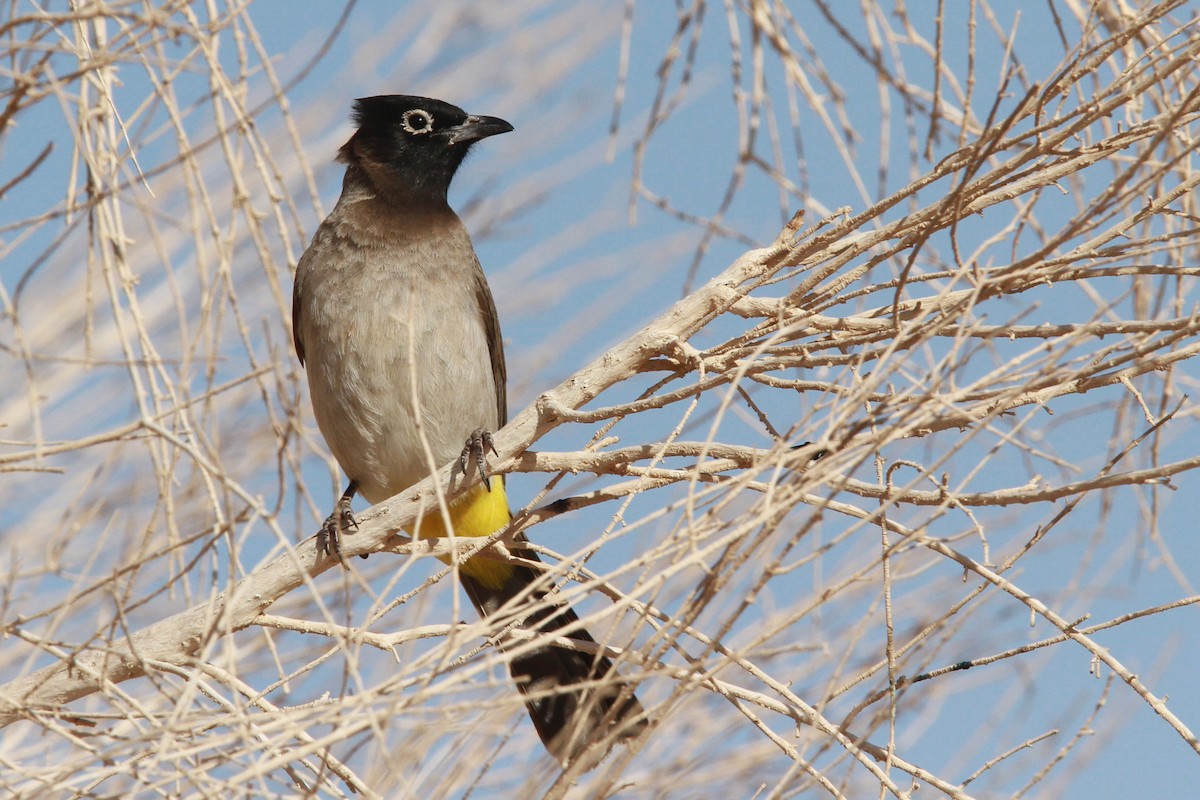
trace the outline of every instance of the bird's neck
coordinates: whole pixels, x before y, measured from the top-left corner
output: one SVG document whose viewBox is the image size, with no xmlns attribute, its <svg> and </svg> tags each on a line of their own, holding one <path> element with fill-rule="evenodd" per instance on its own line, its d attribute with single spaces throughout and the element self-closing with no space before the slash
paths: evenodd
<svg viewBox="0 0 1200 800">
<path fill-rule="evenodd" d="M 371 197 L 376 201 L 395 207 L 397 211 L 412 210 L 424 213 L 450 211 L 447 197 L 449 181 L 418 175 L 412 171 L 390 165 L 351 163 L 347 168 L 343 183 L 343 197 L 348 194 L 362 198 Z"/>
</svg>

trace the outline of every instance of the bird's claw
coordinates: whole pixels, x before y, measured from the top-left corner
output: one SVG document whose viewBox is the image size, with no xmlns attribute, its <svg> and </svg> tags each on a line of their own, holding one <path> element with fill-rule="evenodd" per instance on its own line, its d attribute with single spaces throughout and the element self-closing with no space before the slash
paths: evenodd
<svg viewBox="0 0 1200 800">
<path fill-rule="evenodd" d="M 340 537 L 342 533 L 358 529 L 358 523 L 353 514 L 351 506 L 351 498 L 343 495 L 338 501 L 334 510 L 324 521 L 318 534 L 318 549 L 325 555 L 332 555 L 344 566 L 346 566 L 340 550 Z"/>
<path fill-rule="evenodd" d="M 483 429 L 476 429 L 468 438 L 459 458 L 459 464 L 462 474 L 466 475 L 469 463 L 473 460 L 482 482 L 487 490 L 491 492 L 491 477 L 486 465 L 485 458 L 486 453 L 490 452 L 498 455 L 491 432 Z"/>
</svg>

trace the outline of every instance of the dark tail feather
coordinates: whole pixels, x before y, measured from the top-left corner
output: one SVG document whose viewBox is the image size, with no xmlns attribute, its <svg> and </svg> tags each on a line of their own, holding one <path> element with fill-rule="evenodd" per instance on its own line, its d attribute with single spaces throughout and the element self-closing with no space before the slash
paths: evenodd
<svg viewBox="0 0 1200 800">
<path fill-rule="evenodd" d="M 574 762 L 594 744 L 604 742 L 604 747 L 589 758 L 592 767 L 617 743 L 637 736 L 646 725 L 644 709 L 626 682 L 620 679 L 608 657 L 548 646 L 509 657 L 510 672 L 525 698 L 526 707 L 547 750 L 564 765 Z M 500 589 L 489 587 L 466 574 L 461 575 L 464 586 L 472 602 L 484 617 L 490 616 L 540 577 L 536 570 L 513 565 L 513 573 Z M 527 602 L 543 606 L 527 616 L 522 627 L 543 632 L 555 631 L 578 623 L 578 616 L 569 606 L 537 603 L 547 596 L 544 592 L 534 592 Z M 579 641 L 596 642 L 586 630 L 576 628 L 566 635 Z M 539 560 L 533 551 L 517 549 L 515 553 L 526 559 Z"/>
</svg>

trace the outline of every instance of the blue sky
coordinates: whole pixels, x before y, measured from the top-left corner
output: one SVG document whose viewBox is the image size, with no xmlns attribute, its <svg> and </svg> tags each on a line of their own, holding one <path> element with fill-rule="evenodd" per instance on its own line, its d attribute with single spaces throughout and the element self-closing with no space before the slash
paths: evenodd
<svg viewBox="0 0 1200 800">
<path fill-rule="evenodd" d="M 471 226 L 503 320 L 510 375 L 510 412 L 517 412 L 542 392 L 645 324 L 696 283 L 712 278 L 748 247 L 771 241 L 787 214 L 803 206 L 812 216 L 847 205 L 855 212 L 909 182 L 905 153 L 924 144 L 926 129 L 908 130 L 894 92 L 883 107 L 875 78 L 809 2 L 794 4 L 802 28 L 845 96 L 845 120 L 857 137 L 850 162 L 831 144 L 823 119 L 802 107 L 803 163 L 787 135 L 780 138 L 788 178 L 803 188 L 804 197 L 782 197 L 773 183 L 753 168 L 724 221 L 739 236 L 715 238 L 697 260 L 703 231 L 630 196 L 635 147 L 655 97 L 657 69 L 677 24 L 673 3 L 636 3 L 619 129 L 609 135 L 620 65 L 623 4 L 472 4 L 365 0 L 354 5 L 342 33 L 287 97 L 318 194 L 312 197 L 275 107 L 257 117 L 295 202 L 297 225 L 309 236 L 341 188 L 335 149 L 348 134 L 351 98 L 382 93 L 429 94 L 514 123 L 515 132 L 481 144 L 460 174 L 451 197 Z M 901 755 L 948 779 L 961 780 L 998 753 L 1060 725 L 1063 732 L 1015 757 L 968 788 L 985 797 L 1011 794 L 1072 735 L 1102 696 L 1107 670 L 1090 677 L 1090 656 L 1081 647 L 1062 646 L 938 679 L 939 692 L 918 684 L 898 724 Z M 1186 472 L 1170 487 L 1116 490 L 1111 512 L 1092 500 L 1050 535 L 1037 558 L 1024 561 L 1013 579 L 1064 615 L 1093 623 L 1195 593 L 1189 582 L 1200 571 L 1195 478 Z M 678 109 L 648 143 L 644 175 L 647 186 L 686 213 L 707 217 L 719 208 L 736 157 L 737 115 L 732 101 L 725 9 L 709 7 L 691 81 Z M 1199 775 L 1193 751 L 1118 680 L 1088 744 L 1071 753 L 1032 795 L 1070 797 L 1185 796 Z M 1200 657 L 1189 607 L 1095 635 L 1196 730 L 1200 725 L 1194 665 Z M 1000 458 L 970 485 L 974 490 L 1023 485 L 1036 473 L 1057 484 L 1095 471 L 1133 422 L 1117 424 L 1090 398 L 1060 398 L 1045 429 L 1046 448 L 1058 458 L 1035 464 Z M 304 67 L 341 13 L 342 6 L 257 0 L 248 12 L 277 76 L 285 85 Z M 1016 602 L 996 599 L 974 606 L 936 652 L 928 668 L 989 655 L 1054 633 Z M 821 695 L 846 632 L 878 615 L 869 590 L 787 632 L 832 658 L 800 658 L 784 668 L 798 692 Z M 6 163 L 24 164 L 41 148 L 45 130 L 57 144 L 43 198 L 34 193 L 0 203 L 0 224 L 60 200 L 71 151 L 60 108 L 46 104 L 3 143 Z M 897 630 L 915 630 L 967 591 L 944 562 L 930 565 L 915 557 L 904 564 L 928 577 L 896 584 Z M 1045 8 L 997 9 L 999 29 L 1018 31 L 1015 52 L 1027 81 L 1045 81 L 1065 55 Z M 771 587 L 734 637 L 749 636 L 797 595 L 818 591 L 854 561 L 853 548 Z M 1095 301 L 1048 290 L 987 311 L 1025 322 L 1090 319 Z M 53 440 L 126 420 L 130 407 L 118 400 L 83 418 L 69 398 L 49 393 L 43 411 Z M 257 347 L 286 346 L 285 310 L 265 291 L 252 291 L 260 269 L 247 267 L 240 275 Z M 986 118 L 1005 57 L 986 20 L 979 22 L 974 115 Z M 536 536 L 558 551 L 573 552 L 612 521 L 603 508 L 539 527 Z M 1053 515 L 1044 511 L 987 517 L 991 547 L 1009 553 Z M 800 439 L 822 435 L 821 397 L 761 398 L 773 419 L 801 423 Z M 672 517 L 605 548 L 592 565 L 599 572 L 671 533 Z M 8 295 L 60 225 L 48 225 L 2 263 L 0 273 Z M 696 759 L 719 764 L 724 748 L 756 735 L 725 703 L 702 699 L 715 715 L 729 714 L 729 742 L 707 740 Z M 965 69 L 963 5 L 946 7 L 947 61 L 959 73 Z M 766 448 L 771 439 L 752 418 L 722 420 L 718 437 Z M 671 411 L 619 428 L 624 443 L 658 440 L 674 419 Z M 139 160 L 148 168 L 175 146 L 167 126 L 139 135 Z M 1038 220 L 1050 229 L 1073 213 L 1076 196 L 1045 197 Z M 333 483 L 326 465 L 313 453 L 302 470 L 315 503 Z M 932 462 L 945 438 L 899 443 L 889 456 Z M 35 273 L 29 297 L 45 297 L 71 265 L 55 262 Z M 148 180 L 167 216 L 181 212 L 170 172 Z M 993 233 L 999 211 L 964 222 L 960 234 L 972 247 Z M 989 454 L 986 435 L 947 465 L 956 479 Z M 569 425 L 537 445 L 542 450 L 578 448 L 589 434 Z M 783 72 L 771 61 L 766 72 L 777 119 L 787 120 Z M 679 731 L 668 724 L 636 769 L 652 771 Z M 1185 457 L 1195 451 L 1194 435 L 1161 442 L 1162 461 Z M 702 439 L 715 422 L 709 405 L 685 425 L 685 439 Z M 913 48 L 900 57 L 911 80 L 930 74 L 929 60 Z M 270 496 L 279 478 L 250 464 L 242 478 Z M 313 529 L 313 516 L 288 493 L 281 516 Z M 877 629 L 855 642 L 851 659 L 865 665 L 880 654 L 863 643 L 882 640 Z M 922 34 L 931 39 L 933 2 L 907 6 Z M 515 503 L 535 494 L 545 480 L 513 476 Z M 983 254 L 995 264 L 1032 244 L 1004 241 Z M 241 553 L 249 565 L 273 544 L 260 530 Z M 131 68 L 120 91 L 132 106 L 146 87 Z M 1113 282 L 1114 316 L 1128 316 L 1135 300 Z M 917 166 L 926 171 L 958 145 L 947 137 Z M 555 496 L 587 490 L 595 480 L 580 475 L 563 481 Z M 1005 362 L 1004 342 L 968 370 L 980 371 Z M 193 243 L 179 240 L 173 269 L 187 272 Z M 212 123 L 206 105 L 195 106 L 196 136 Z M 207 76 L 185 72 L 180 86 L 196 93 Z M 1102 189 L 1106 172 L 1096 169 L 1078 191 Z M 257 260 L 253 246 L 236 243 L 239 265 Z M 250 98 L 270 96 L 258 75 L 247 83 Z M 654 509 L 655 496 L 630 507 L 631 520 Z M 789 765 L 778 755 L 764 781 L 776 780 Z M 145 292 L 169 279 L 149 272 L 141 277 Z M 9 509 L 3 527 L 38 516 Z M 1025 91 L 1019 78 L 1009 86 L 1006 109 Z M 1151 505 L 1161 508 L 1157 531 L 1144 526 Z M 670 687 L 649 684 L 645 696 L 662 701 Z M 12 484 L 34 494 L 45 475 Z M 232 44 L 221 59 L 231 66 L 241 57 Z M 889 172 L 879 178 L 880 152 L 889 153 Z M 832 519 L 819 528 L 825 538 L 839 534 Z M 913 370 L 933 355 L 913 352 Z M 899 268 L 888 263 L 877 274 L 883 280 Z M 306 242 L 290 235 L 293 256 Z M 878 546 L 867 531 L 861 549 Z M 855 477 L 873 479 L 869 463 Z M 961 548 L 982 557 L 970 539 Z M 669 86 L 679 86 L 677 62 Z"/>
</svg>

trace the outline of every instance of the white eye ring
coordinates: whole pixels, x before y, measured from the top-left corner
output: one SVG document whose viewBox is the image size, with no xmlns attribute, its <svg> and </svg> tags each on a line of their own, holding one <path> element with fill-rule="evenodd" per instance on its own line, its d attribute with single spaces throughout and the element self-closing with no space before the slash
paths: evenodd
<svg viewBox="0 0 1200 800">
<path fill-rule="evenodd" d="M 402 127 L 407 133 L 415 135 L 428 134 L 433 130 L 433 118 L 430 113 L 422 109 L 412 109 L 403 113 L 402 118 Z"/>
</svg>

